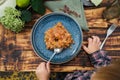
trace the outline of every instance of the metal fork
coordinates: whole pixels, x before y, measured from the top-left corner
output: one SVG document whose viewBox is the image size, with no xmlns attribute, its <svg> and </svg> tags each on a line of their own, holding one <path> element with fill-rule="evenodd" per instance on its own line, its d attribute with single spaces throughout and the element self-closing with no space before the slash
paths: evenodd
<svg viewBox="0 0 120 80">
<path fill-rule="evenodd" d="M 115 30 L 117 26 L 114 24 L 112 24 L 107 31 L 107 33 L 106 37 L 100 47 L 100 51 L 101 50 L 108 37 L 109 36 L 111 35 L 114 30 Z"/>
<path fill-rule="evenodd" d="M 61 48 L 56 48 L 55 47 L 54 52 L 48 61 L 49 63 L 55 55 L 56 54 L 60 53 L 63 49 Z"/>
</svg>

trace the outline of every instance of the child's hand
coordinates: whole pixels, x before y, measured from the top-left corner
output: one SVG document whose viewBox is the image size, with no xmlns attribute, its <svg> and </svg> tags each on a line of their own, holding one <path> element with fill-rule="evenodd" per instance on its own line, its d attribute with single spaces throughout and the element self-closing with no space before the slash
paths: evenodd
<svg viewBox="0 0 120 80">
<path fill-rule="evenodd" d="M 90 54 L 100 49 L 101 41 L 100 43 L 100 38 L 97 36 L 92 36 L 92 38 L 88 38 L 88 47 L 87 47 L 83 45 L 83 49 L 89 54 Z"/>
<path fill-rule="evenodd" d="M 47 63 L 43 62 L 37 67 L 36 71 L 36 75 L 39 80 L 49 80 L 50 72 L 50 62 Z"/>
</svg>

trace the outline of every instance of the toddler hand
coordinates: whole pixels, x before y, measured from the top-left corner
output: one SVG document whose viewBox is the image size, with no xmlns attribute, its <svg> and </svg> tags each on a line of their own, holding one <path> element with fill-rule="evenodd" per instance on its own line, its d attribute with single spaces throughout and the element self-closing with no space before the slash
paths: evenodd
<svg viewBox="0 0 120 80">
<path fill-rule="evenodd" d="M 83 45 L 83 49 L 89 54 L 90 54 L 100 49 L 101 41 L 100 43 L 100 38 L 97 36 L 92 36 L 92 38 L 88 38 L 88 46 L 87 47 Z"/>
<path fill-rule="evenodd" d="M 49 80 L 50 70 L 50 62 L 47 63 L 43 62 L 37 67 L 36 71 L 36 75 L 39 80 Z"/>
</svg>

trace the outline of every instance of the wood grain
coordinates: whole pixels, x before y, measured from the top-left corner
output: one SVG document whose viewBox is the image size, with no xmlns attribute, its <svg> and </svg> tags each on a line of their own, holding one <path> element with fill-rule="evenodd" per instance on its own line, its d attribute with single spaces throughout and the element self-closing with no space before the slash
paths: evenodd
<svg viewBox="0 0 120 80">
<path fill-rule="evenodd" d="M 15 71 L 13 70 L 22 71 L 34 71 L 41 61 L 42 62 L 44 61 L 36 55 L 32 48 L 31 42 L 30 41 L 31 31 L 33 26 L 37 19 L 41 17 L 42 16 L 35 13 L 33 13 L 32 20 L 31 22 L 25 24 L 25 27 L 23 31 L 17 34 L 14 33 L 6 29 L 1 25 L 0 26 L 0 71 Z M 104 20 L 106 19 L 102 19 L 102 13 L 105 8 L 106 7 L 101 7 L 103 8 L 90 9 L 86 9 L 85 12 L 89 28 L 90 28 L 89 32 L 84 32 L 83 30 L 83 44 L 87 45 L 87 38 L 93 35 L 96 35 L 100 37 L 101 41 L 103 41 L 105 37 L 106 33 L 106 31 L 111 23 L 114 23 L 118 25 L 120 24 L 118 20 L 116 19 L 109 21 Z M 75 58 L 68 62 L 60 65 L 51 65 L 52 67 L 52 71 L 55 72 L 70 72 L 76 70 L 89 70 L 93 69 L 92 65 L 91 65 L 88 57 L 86 53 L 81 49 L 81 50 L 77 56 Z M 108 38 L 106 43 L 105 44 L 103 49 L 105 49 L 112 58 L 113 61 L 116 60 L 120 59 L 120 27 L 118 26 L 117 28 L 109 38 Z M 46 14 L 50 13 L 50 12 L 47 8 Z"/>
</svg>

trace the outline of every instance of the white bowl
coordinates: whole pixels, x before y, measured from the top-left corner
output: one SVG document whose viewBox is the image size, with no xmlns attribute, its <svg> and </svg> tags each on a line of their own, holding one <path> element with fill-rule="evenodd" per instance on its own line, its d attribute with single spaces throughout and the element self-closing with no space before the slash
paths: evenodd
<svg viewBox="0 0 120 80">
<path fill-rule="evenodd" d="M 10 7 L 15 8 L 16 4 L 16 0 L 0 0 L 0 17 L 4 16 L 4 11 L 6 7 Z"/>
</svg>

